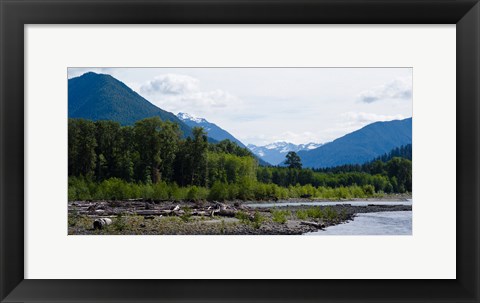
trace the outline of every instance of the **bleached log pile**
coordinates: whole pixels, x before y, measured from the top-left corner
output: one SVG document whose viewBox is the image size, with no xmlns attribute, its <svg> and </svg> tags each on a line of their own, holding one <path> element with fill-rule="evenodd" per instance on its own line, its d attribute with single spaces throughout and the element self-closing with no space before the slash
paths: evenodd
<svg viewBox="0 0 480 303">
<path fill-rule="evenodd" d="M 198 205 L 185 207 L 179 205 L 164 203 L 153 203 L 134 200 L 129 200 L 125 201 L 99 201 L 95 202 L 81 201 L 69 202 L 68 207 L 69 214 L 85 215 L 91 217 L 103 217 L 101 218 L 115 217 L 119 215 L 138 215 L 147 217 L 158 216 L 180 216 L 184 215 L 201 216 L 215 216 L 234 217 L 240 211 L 244 212 L 253 218 L 253 213 L 248 207 L 242 206 L 233 206 L 217 202 L 202 206 Z"/>
</svg>

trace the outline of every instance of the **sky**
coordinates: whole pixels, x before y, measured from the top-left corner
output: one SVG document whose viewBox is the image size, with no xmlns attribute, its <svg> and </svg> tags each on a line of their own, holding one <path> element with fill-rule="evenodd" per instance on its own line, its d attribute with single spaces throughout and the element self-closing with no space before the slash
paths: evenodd
<svg viewBox="0 0 480 303">
<path fill-rule="evenodd" d="M 180 112 L 187 113 L 195 117 L 204 118 L 226 130 L 245 144 L 264 145 L 279 141 L 284 141 L 299 144 L 312 142 L 319 143 L 326 143 L 376 121 L 387 121 L 412 117 L 412 68 L 407 68 L 68 68 L 68 78 L 77 77 L 88 71 L 109 74 L 124 83 L 146 99 L 161 108 L 176 114 Z"/>
</svg>

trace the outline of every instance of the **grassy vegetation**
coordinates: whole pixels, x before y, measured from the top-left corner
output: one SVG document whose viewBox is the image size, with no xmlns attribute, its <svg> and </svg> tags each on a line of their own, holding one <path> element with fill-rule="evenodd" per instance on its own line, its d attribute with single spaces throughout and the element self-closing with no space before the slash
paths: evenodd
<svg viewBox="0 0 480 303">
<path fill-rule="evenodd" d="M 266 200 L 296 198 L 307 197 L 323 199 L 344 199 L 361 198 L 382 197 L 384 192 L 374 192 L 372 185 L 340 187 L 333 188 L 321 186 L 315 187 L 309 184 L 302 186 L 298 184 L 294 186 L 282 187 L 272 183 L 267 184 L 244 178 L 237 183 L 215 182 L 211 188 L 196 186 L 190 186 L 180 187 L 175 183 L 160 182 L 155 184 L 127 182 L 117 178 L 111 178 L 98 183 L 82 177 L 69 177 L 68 199 L 72 201 L 77 200 L 120 200 L 141 198 L 145 199 L 179 201 L 199 201 L 252 200 Z"/>
<path fill-rule="evenodd" d="M 128 215 L 112 218 L 112 224 L 105 226 L 101 229 L 93 229 L 93 219 L 87 216 L 77 216 L 69 215 L 68 224 L 69 234 L 118 235 L 161 234 L 167 235 L 210 234 L 214 235 L 229 234 L 258 234 L 258 231 L 265 222 L 269 222 L 269 219 L 259 213 L 256 213 L 251 217 L 244 216 L 243 220 L 236 221 L 214 218 L 200 218 L 186 215 L 181 217 L 174 216 L 168 217 L 156 217 L 152 219 L 147 219 L 143 216 Z"/>
<path fill-rule="evenodd" d="M 254 216 L 252 223 L 253 221 L 253 226 L 258 229 L 262 224 L 265 220 L 265 217 L 258 212 L 256 212 L 255 211 Z"/>
<path fill-rule="evenodd" d="M 297 219 L 302 220 L 313 220 L 327 222 L 337 222 L 341 220 L 346 220 L 348 216 L 344 209 L 339 212 L 335 209 L 329 206 L 325 207 L 312 207 L 305 209 L 297 210 L 295 214 Z"/>
<path fill-rule="evenodd" d="M 252 219 L 251 215 L 245 212 L 241 211 L 240 211 L 236 213 L 235 217 L 240 220 L 241 224 L 251 225 L 257 229 L 261 226 L 264 221 L 265 223 L 266 218 L 261 214 L 258 211 L 254 213 L 254 215 Z"/>
<path fill-rule="evenodd" d="M 183 207 L 184 213 L 179 217 L 185 222 L 189 222 L 191 218 L 191 209 L 186 207 L 184 209 Z"/>
<path fill-rule="evenodd" d="M 93 218 L 85 215 L 81 215 L 71 212 L 68 217 L 68 226 L 69 234 L 109 234 L 113 235 L 120 234 L 128 235 L 133 234 L 206 234 L 268 234 L 273 231 L 279 231 L 280 235 L 288 230 L 294 234 L 306 232 L 298 222 L 303 220 L 323 223 L 327 225 L 337 224 L 350 218 L 345 211 L 338 208 L 317 206 L 300 209 L 282 209 L 260 210 L 253 212 L 239 211 L 234 218 L 194 216 L 186 207 L 182 209 L 186 212 L 179 216 L 163 216 L 147 217 L 140 215 L 120 215 L 111 218 L 112 224 L 104 226 L 100 229 L 93 229 Z M 292 224 L 286 224 L 290 219 Z"/>
<path fill-rule="evenodd" d="M 112 228 L 116 231 L 122 232 L 123 231 L 127 228 L 127 220 L 122 215 L 118 215 L 113 221 L 111 228 Z"/>
</svg>

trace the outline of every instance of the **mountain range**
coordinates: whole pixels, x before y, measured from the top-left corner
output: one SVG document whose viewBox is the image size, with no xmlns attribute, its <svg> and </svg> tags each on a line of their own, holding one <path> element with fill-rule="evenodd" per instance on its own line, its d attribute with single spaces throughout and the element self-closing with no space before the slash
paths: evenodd
<svg viewBox="0 0 480 303">
<path fill-rule="evenodd" d="M 304 150 L 298 152 L 304 167 L 320 168 L 329 167 L 347 164 L 362 164 L 391 151 L 393 149 L 403 145 L 412 144 L 412 118 L 408 118 L 403 120 L 396 120 L 384 122 L 376 122 L 368 125 L 362 128 L 312 150 Z"/>
<path fill-rule="evenodd" d="M 177 123 L 185 136 L 191 136 L 193 127 L 201 126 L 207 131 L 210 143 L 228 139 L 242 147 L 246 147 L 243 143 L 221 127 L 202 118 L 196 118 L 186 113 L 173 114 L 154 105 L 120 81 L 109 75 L 90 72 L 68 80 L 68 118 L 82 118 L 95 121 L 100 120 L 111 120 L 116 121 L 123 125 L 131 125 L 142 119 L 157 116 L 161 119 Z M 362 164 L 391 151 L 394 148 L 412 143 L 412 118 L 407 119 L 373 123 L 326 144 L 312 143 L 297 145 L 285 142 L 277 142 L 263 146 L 247 145 L 253 154 L 257 156 L 261 165 L 281 165 L 285 159 L 285 155 L 290 151 L 296 151 L 301 159 L 304 167 L 320 168 L 348 164 Z"/>
<path fill-rule="evenodd" d="M 316 143 L 312 143 L 295 145 L 295 144 L 282 141 L 276 142 L 263 146 L 258 146 L 250 144 L 246 146 L 256 155 L 262 159 L 274 165 L 281 165 L 285 160 L 286 154 L 290 151 L 298 152 L 302 150 L 310 150 L 315 149 L 321 146 L 323 144 Z"/>
</svg>

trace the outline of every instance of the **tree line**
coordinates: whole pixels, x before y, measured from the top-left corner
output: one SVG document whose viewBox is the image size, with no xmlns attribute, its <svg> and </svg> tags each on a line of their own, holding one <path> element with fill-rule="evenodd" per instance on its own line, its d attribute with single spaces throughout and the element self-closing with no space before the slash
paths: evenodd
<svg viewBox="0 0 480 303">
<path fill-rule="evenodd" d="M 316 187 L 346 187 L 356 185 L 362 186 L 367 185 L 373 185 L 376 192 L 395 193 L 403 193 L 412 191 L 412 164 L 411 160 L 398 157 L 394 157 L 387 162 L 383 162 L 379 160 L 368 164 L 360 165 L 351 165 L 331 168 L 322 170 L 293 168 L 289 167 L 259 167 L 257 171 L 257 180 L 264 183 L 273 183 L 283 187 L 298 184 L 303 185 L 310 184 Z"/>
<path fill-rule="evenodd" d="M 339 173 L 315 171 L 311 169 L 302 169 L 296 156 L 290 153 L 287 163 L 291 163 L 291 167 L 259 167 L 258 161 L 249 150 L 227 140 L 215 143 L 208 143 L 207 134 L 202 128 L 193 128 L 191 136 L 184 138 L 177 124 L 154 117 L 138 121 L 132 126 L 123 126 L 113 121 L 93 121 L 82 119 L 68 119 L 68 153 L 69 199 L 99 199 L 148 197 L 146 198 L 203 199 L 264 199 L 306 196 L 333 198 L 370 196 L 380 192 L 402 192 L 411 191 L 411 161 L 405 162 L 405 159 L 395 158 L 385 163 L 380 160 L 376 171 Z"/>
<path fill-rule="evenodd" d="M 96 181 L 101 181 L 111 178 L 118 178 L 129 182 L 156 183 L 163 181 L 170 183 L 174 182 L 181 186 L 192 185 L 210 187 L 215 181 L 230 182 L 236 182 L 242 177 L 254 178 L 257 166 L 257 161 L 249 151 L 227 140 L 214 144 L 207 142 L 207 135 L 202 128 L 193 128 L 191 137 L 183 138 L 177 124 L 154 117 L 141 120 L 131 126 L 122 126 L 118 123 L 111 121 L 93 121 L 82 119 L 69 119 L 68 134 L 68 176 L 84 177 Z"/>
<path fill-rule="evenodd" d="M 332 167 L 314 169 L 315 171 L 322 172 L 338 173 L 341 172 L 364 172 L 370 174 L 375 174 L 384 173 L 385 170 L 382 164 L 388 162 L 394 158 L 401 158 L 406 159 L 412 161 L 412 144 L 408 144 L 392 149 L 391 151 L 368 162 L 363 164 L 349 164 Z"/>
</svg>

